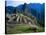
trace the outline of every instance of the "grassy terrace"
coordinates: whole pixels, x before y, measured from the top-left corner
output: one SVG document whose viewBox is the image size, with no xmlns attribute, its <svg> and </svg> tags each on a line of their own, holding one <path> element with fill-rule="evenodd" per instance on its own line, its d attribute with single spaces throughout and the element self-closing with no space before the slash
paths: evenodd
<svg viewBox="0 0 46 35">
<path fill-rule="evenodd" d="M 43 32 L 44 31 L 42 27 L 41 29 L 39 26 L 39 29 L 33 28 L 32 28 L 27 24 L 16 24 L 15 27 L 9 27 L 9 30 L 7 31 L 8 35 L 10 32 L 10 34 L 21 33 L 29 33 L 32 32 L 30 33 L 35 32 Z"/>
</svg>

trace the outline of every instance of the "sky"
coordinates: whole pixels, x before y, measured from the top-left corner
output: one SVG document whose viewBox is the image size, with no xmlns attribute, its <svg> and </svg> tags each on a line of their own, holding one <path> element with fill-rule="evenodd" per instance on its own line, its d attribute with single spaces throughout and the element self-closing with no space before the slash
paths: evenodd
<svg viewBox="0 0 46 35">
<path fill-rule="evenodd" d="M 22 0 L 16 1 L 10 0 L 12 1 L 6 0 L 7 2 L 6 6 L 17 6 L 25 3 L 29 4 L 31 2 L 29 0 L 25 0 L 21 1 Z"/>
<path fill-rule="evenodd" d="M 32 2 L 32 0 L 6 0 L 7 2 L 6 6 L 14 6 L 15 7 L 22 4 L 27 3 L 28 4 Z M 42 4 L 42 3 L 41 2 L 41 4 Z"/>
</svg>

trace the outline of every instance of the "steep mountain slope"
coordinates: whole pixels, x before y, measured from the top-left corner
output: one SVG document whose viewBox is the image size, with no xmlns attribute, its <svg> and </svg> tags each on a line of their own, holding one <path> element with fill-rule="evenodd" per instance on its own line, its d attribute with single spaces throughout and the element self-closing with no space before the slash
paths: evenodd
<svg viewBox="0 0 46 35">
<path fill-rule="evenodd" d="M 36 3 L 32 4 L 34 3 L 28 4 L 24 3 L 24 5 L 21 5 L 15 8 L 14 13 L 20 12 L 18 13 L 23 13 L 28 16 L 30 16 L 30 14 L 31 14 L 36 17 L 36 18 L 38 21 L 40 25 L 44 26 L 44 16 L 45 18 L 44 13 L 44 4 L 38 4 L 40 3 L 34 4 Z"/>
</svg>

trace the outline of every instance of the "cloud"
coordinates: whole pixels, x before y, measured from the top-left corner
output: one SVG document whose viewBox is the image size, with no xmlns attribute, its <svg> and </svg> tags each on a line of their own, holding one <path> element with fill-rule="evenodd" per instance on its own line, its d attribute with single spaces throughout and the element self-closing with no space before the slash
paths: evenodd
<svg viewBox="0 0 46 35">
<path fill-rule="evenodd" d="M 18 6 L 18 5 L 26 3 L 29 4 L 31 2 L 29 0 L 25 1 L 27 0 L 17 0 L 19 1 L 15 0 L 8 1 L 10 0 L 7 1 L 7 6 Z"/>
<path fill-rule="evenodd" d="M 11 1 L 20 2 L 27 3 L 27 4 L 31 2 L 30 0 L 5 0 L 7 1 Z"/>
</svg>

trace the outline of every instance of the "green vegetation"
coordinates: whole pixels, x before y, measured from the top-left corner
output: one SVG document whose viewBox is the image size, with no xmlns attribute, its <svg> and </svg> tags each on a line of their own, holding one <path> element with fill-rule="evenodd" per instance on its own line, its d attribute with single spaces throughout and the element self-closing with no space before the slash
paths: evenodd
<svg viewBox="0 0 46 35">
<path fill-rule="evenodd" d="M 9 31 L 8 29 L 7 33 L 10 34 L 14 33 L 12 34 L 17 33 L 25 33 L 36 32 L 43 32 L 44 31 L 43 28 L 39 27 L 39 29 L 35 28 L 31 28 L 28 24 L 16 24 L 15 27 L 9 27 Z"/>
</svg>

